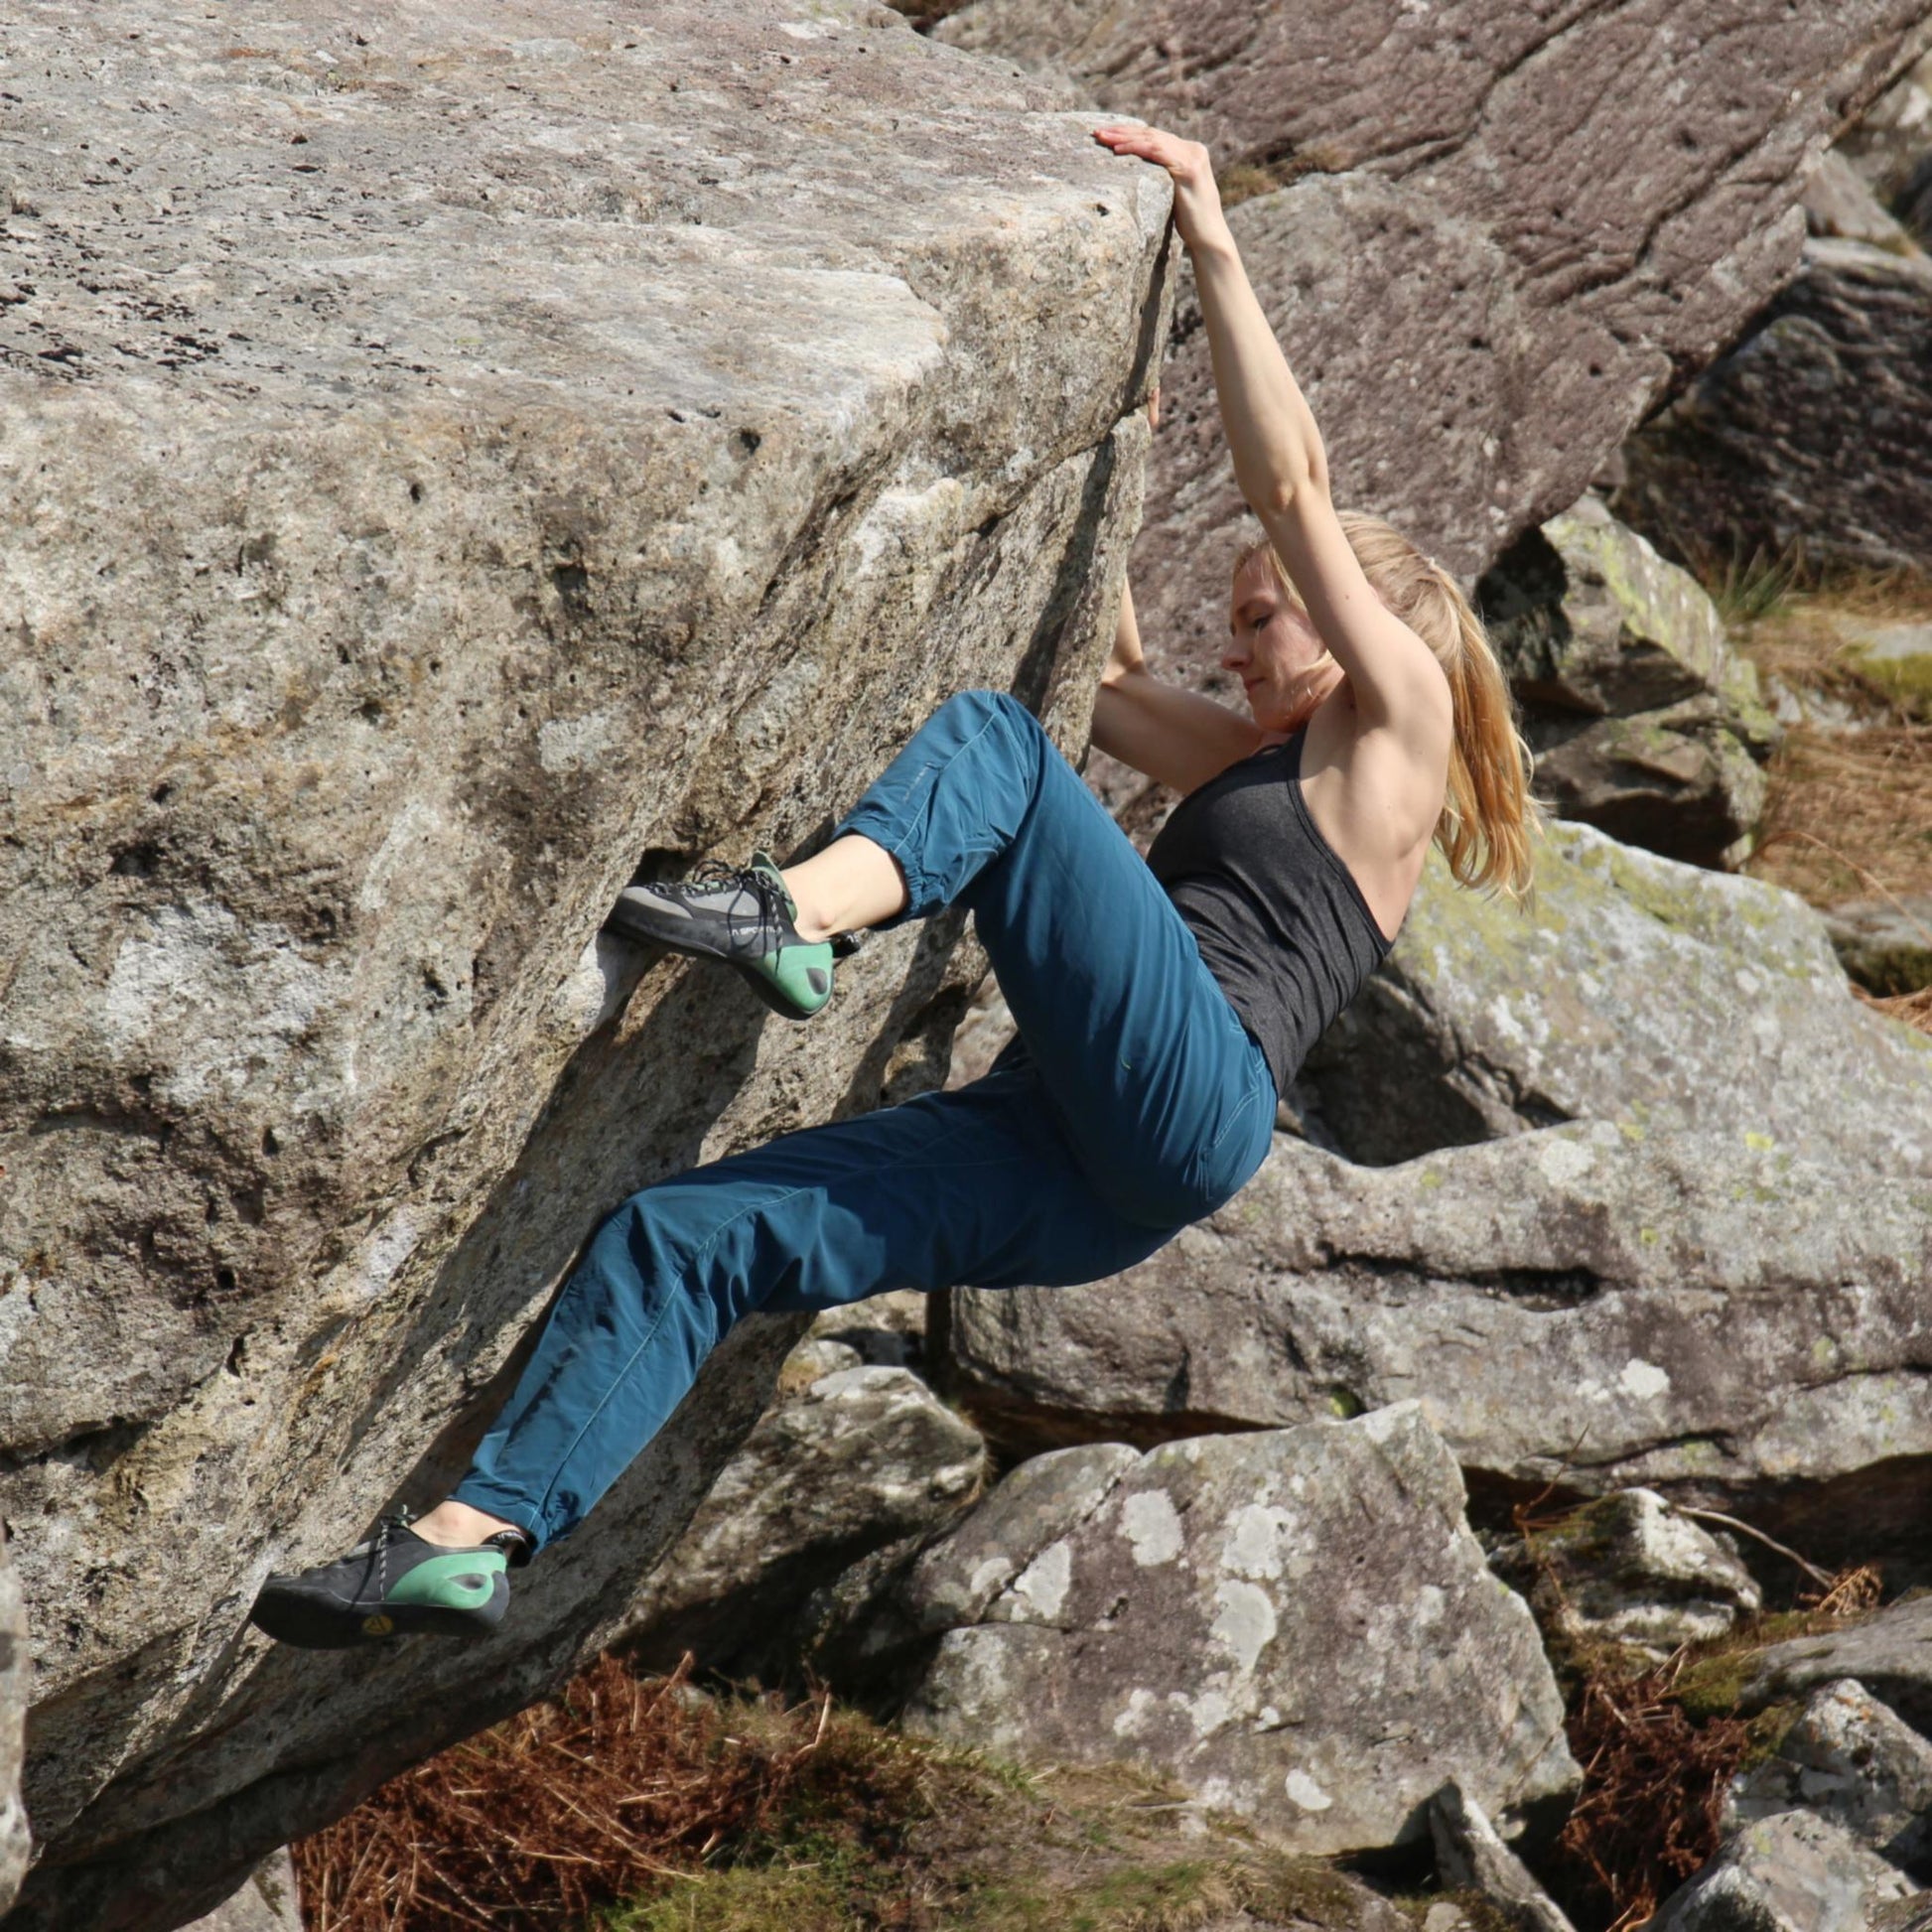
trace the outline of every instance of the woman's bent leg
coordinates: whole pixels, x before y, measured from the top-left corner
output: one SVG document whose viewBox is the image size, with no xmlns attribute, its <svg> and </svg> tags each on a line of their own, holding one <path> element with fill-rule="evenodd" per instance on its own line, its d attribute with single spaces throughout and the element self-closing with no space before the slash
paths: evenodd
<svg viewBox="0 0 1932 1932">
<path fill-rule="evenodd" d="M 867 835 L 898 862 L 909 896 L 902 917 L 920 916 L 955 900 L 969 904 L 1029 1052 L 1093 1182 L 1127 1214 L 1167 1222 L 1196 1219 L 1234 1191 L 1261 1161 L 1272 1131 L 1275 1095 L 1265 1060 L 1202 962 L 1192 935 L 1145 862 L 1026 709 L 1006 694 L 967 691 L 941 706 L 837 830 Z"/>
<path fill-rule="evenodd" d="M 710 1349 L 751 1309 L 793 1311 L 832 1307 L 898 1287 L 1048 1285 L 1098 1279 L 1145 1257 L 1173 1232 L 1122 1219 L 1097 1196 L 1042 1106 L 1035 1078 L 1004 1072 L 958 1092 L 924 1095 L 899 1107 L 795 1134 L 640 1191 L 604 1223 L 552 1309 L 536 1351 L 454 1498 L 524 1529 L 539 1545 L 571 1531 L 653 1435 L 689 1389 Z"/>
</svg>

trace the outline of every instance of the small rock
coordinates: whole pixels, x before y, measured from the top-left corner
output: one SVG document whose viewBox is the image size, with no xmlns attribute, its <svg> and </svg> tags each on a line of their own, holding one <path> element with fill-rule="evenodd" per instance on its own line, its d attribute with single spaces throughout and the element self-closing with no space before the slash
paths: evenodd
<svg viewBox="0 0 1932 1932">
<path fill-rule="evenodd" d="M 1794 1638 L 1765 1647 L 1750 1662 L 1738 1687 L 1737 1708 L 1751 1712 L 1841 1679 L 1854 1678 L 1921 1733 L 1932 1733 L 1932 1593 L 1916 1592 L 1840 1629 Z"/>
<path fill-rule="evenodd" d="M 1571 1922 L 1502 1840 L 1479 1805 L 1449 1779 L 1431 1801 L 1430 1824 L 1436 1851 L 1438 1881 L 1450 1887 L 1473 1887 L 1493 1908 L 1511 1932 L 1574 1932 Z"/>
<path fill-rule="evenodd" d="M 1528 1594 L 1545 1625 L 1572 1643 L 1617 1643 L 1659 1662 L 1681 1645 L 1725 1635 L 1740 1616 L 1760 1609 L 1762 1592 L 1733 1550 L 1647 1487 L 1618 1490 L 1580 1508 L 1527 1546 L 1518 1540 L 1502 1546 L 1492 1559 L 1500 1571 Z"/>
<path fill-rule="evenodd" d="M 701 1665 L 750 1677 L 780 1673 L 788 1660 L 788 1625 L 800 1600 L 872 1550 L 940 1530 L 967 1508 L 985 1479 L 985 1449 L 979 1433 L 905 1369 L 864 1365 L 852 1348 L 820 1338 L 794 1350 L 790 1360 L 807 1381 L 770 1405 L 717 1479 L 684 1533 L 657 1564 L 633 1599 L 623 1639 L 645 1667 L 669 1670 L 688 1647 Z"/>
<path fill-rule="evenodd" d="M 1806 1811 L 1789 1811 L 1751 1824 L 1738 1833 L 1709 1865 L 1667 1901 L 1650 1924 L 1649 1932 L 1875 1932 L 1872 1910 L 1888 1902 L 1913 1897 L 1917 1887 L 1839 1827 Z"/>
<path fill-rule="evenodd" d="M 878 1295 L 861 1302 L 821 1311 L 814 1318 L 808 1337 L 841 1341 L 864 1361 L 875 1366 L 908 1367 L 918 1372 L 924 1361 L 928 1296 L 923 1290 L 897 1290 Z"/>
<path fill-rule="evenodd" d="M 1917 245 L 1906 229 L 1891 215 L 1845 154 L 1829 149 L 1822 156 L 1802 199 L 1810 234 L 1867 243 L 1901 254 L 1917 252 Z"/>
<path fill-rule="evenodd" d="M 1736 1779 L 1726 1810 L 1729 1822 L 1745 1823 L 1801 1807 L 1823 1814 L 1915 1879 L 1932 1879 L 1932 1745 L 1855 1680 L 1840 1679 L 1817 1688 L 1779 1742 L 1776 1753 Z"/>
<path fill-rule="evenodd" d="M 1932 983 L 1932 895 L 1923 893 L 1887 898 L 1865 898 L 1843 901 L 1825 914 L 1832 941 L 1849 975 L 1869 991 L 1883 996 L 1914 992 Z"/>
<path fill-rule="evenodd" d="M 286 1847 L 265 1860 L 226 1902 L 183 1928 L 185 1932 L 303 1932 L 304 1925 L 294 1867 Z"/>
</svg>

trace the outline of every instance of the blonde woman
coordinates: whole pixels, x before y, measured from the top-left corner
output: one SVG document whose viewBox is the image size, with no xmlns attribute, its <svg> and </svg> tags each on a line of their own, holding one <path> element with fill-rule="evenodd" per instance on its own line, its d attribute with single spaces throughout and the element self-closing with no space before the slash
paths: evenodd
<svg viewBox="0 0 1932 1932">
<path fill-rule="evenodd" d="M 1019 1037 L 980 1082 L 792 1135 L 640 1190 L 603 1223 L 551 1310 L 533 1357 L 455 1493 L 417 1521 L 393 1514 L 346 1557 L 265 1583 L 252 1616 L 284 1642 L 336 1648 L 417 1632 L 483 1634 L 505 1615 L 509 1570 L 575 1529 L 679 1402 L 711 1348 L 746 1311 L 823 1310 L 898 1287 L 1072 1285 L 1118 1274 L 1232 1197 L 1266 1157 L 1280 1089 L 1394 942 L 1433 839 L 1462 884 L 1526 890 L 1533 819 L 1507 687 L 1454 582 L 1384 523 L 1335 511 L 1317 429 L 1245 279 L 1202 147 L 1149 127 L 1105 126 L 1095 138 L 1172 174 L 1177 231 L 1191 251 L 1236 477 L 1265 533 L 1235 571 L 1225 663 L 1242 676 L 1248 717 L 1157 680 L 1145 670 L 1129 594 L 1092 720 L 1096 744 L 1185 793 L 1144 862 L 1025 709 L 1004 693 L 962 692 L 938 708 L 815 857 L 782 871 L 765 858 L 624 893 L 611 922 L 632 936 L 733 966 L 774 1010 L 801 1021 L 824 1007 L 842 936 L 967 903 L 1017 1021 Z"/>
</svg>

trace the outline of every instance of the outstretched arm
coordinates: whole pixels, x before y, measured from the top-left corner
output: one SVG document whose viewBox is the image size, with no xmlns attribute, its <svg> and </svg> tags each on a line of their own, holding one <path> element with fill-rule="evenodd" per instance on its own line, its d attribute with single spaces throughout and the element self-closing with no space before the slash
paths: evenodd
<svg viewBox="0 0 1932 1932">
<path fill-rule="evenodd" d="M 1173 218 L 1192 259 L 1222 418 L 1238 485 L 1273 542 L 1324 643 L 1347 674 L 1362 728 L 1391 727 L 1419 751 L 1447 743 L 1451 709 L 1447 681 L 1426 643 L 1382 605 L 1363 573 L 1332 506 L 1325 450 L 1315 422 L 1250 285 L 1220 206 L 1206 147 L 1150 127 L 1116 125 L 1095 129 L 1095 137 L 1117 153 L 1133 155 L 1167 168 L 1175 185 Z"/>
<path fill-rule="evenodd" d="M 1097 748 L 1147 775 L 1186 794 L 1239 759 L 1260 749 L 1264 736 L 1253 723 L 1202 695 L 1160 681 L 1145 666 L 1130 585 L 1124 585 L 1114 646 L 1097 692 L 1092 727 L 1092 739 Z"/>
</svg>

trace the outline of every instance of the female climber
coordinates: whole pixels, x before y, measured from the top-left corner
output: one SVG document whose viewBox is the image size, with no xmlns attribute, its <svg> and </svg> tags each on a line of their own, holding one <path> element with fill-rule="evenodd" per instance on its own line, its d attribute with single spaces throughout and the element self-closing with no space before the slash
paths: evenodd
<svg viewBox="0 0 1932 1932">
<path fill-rule="evenodd" d="M 1263 533 L 1235 569 L 1225 664 L 1245 685 L 1248 717 L 1154 678 L 1143 662 L 1130 593 L 1096 699 L 1091 736 L 1102 749 L 1184 794 L 1144 861 L 1027 710 L 1002 693 L 963 692 L 939 706 L 816 855 L 782 872 L 768 860 L 624 892 L 612 922 L 626 933 L 733 966 L 778 1011 L 802 1020 L 827 1002 L 840 936 L 969 905 L 1019 1032 L 986 1078 L 861 1117 L 799 1132 L 640 1190 L 604 1222 L 552 1308 L 533 1356 L 453 1495 L 416 1521 L 394 1514 L 345 1558 L 265 1583 L 250 1614 L 272 1636 L 299 1645 L 342 1647 L 415 1631 L 482 1633 L 504 1616 L 510 1569 L 576 1528 L 685 1395 L 707 1354 L 747 1311 L 823 1310 L 892 1289 L 1075 1285 L 1119 1274 L 1229 1200 L 1270 1147 L 1280 1087 L 1391 947 L 1434 840 L 1460 884 L 1525 894 L 1535 818 L 1507 688 L 1478 623 L 1450 577 L 1383 522 L 1335 510 L 1317 429 L 1245 276 L 1202 146 L 1143 125 L 1105 125 L 1094 138 L 1173 177 L 1175 225 L 1191 258 L 1234 474 Z"/>
</svg>

